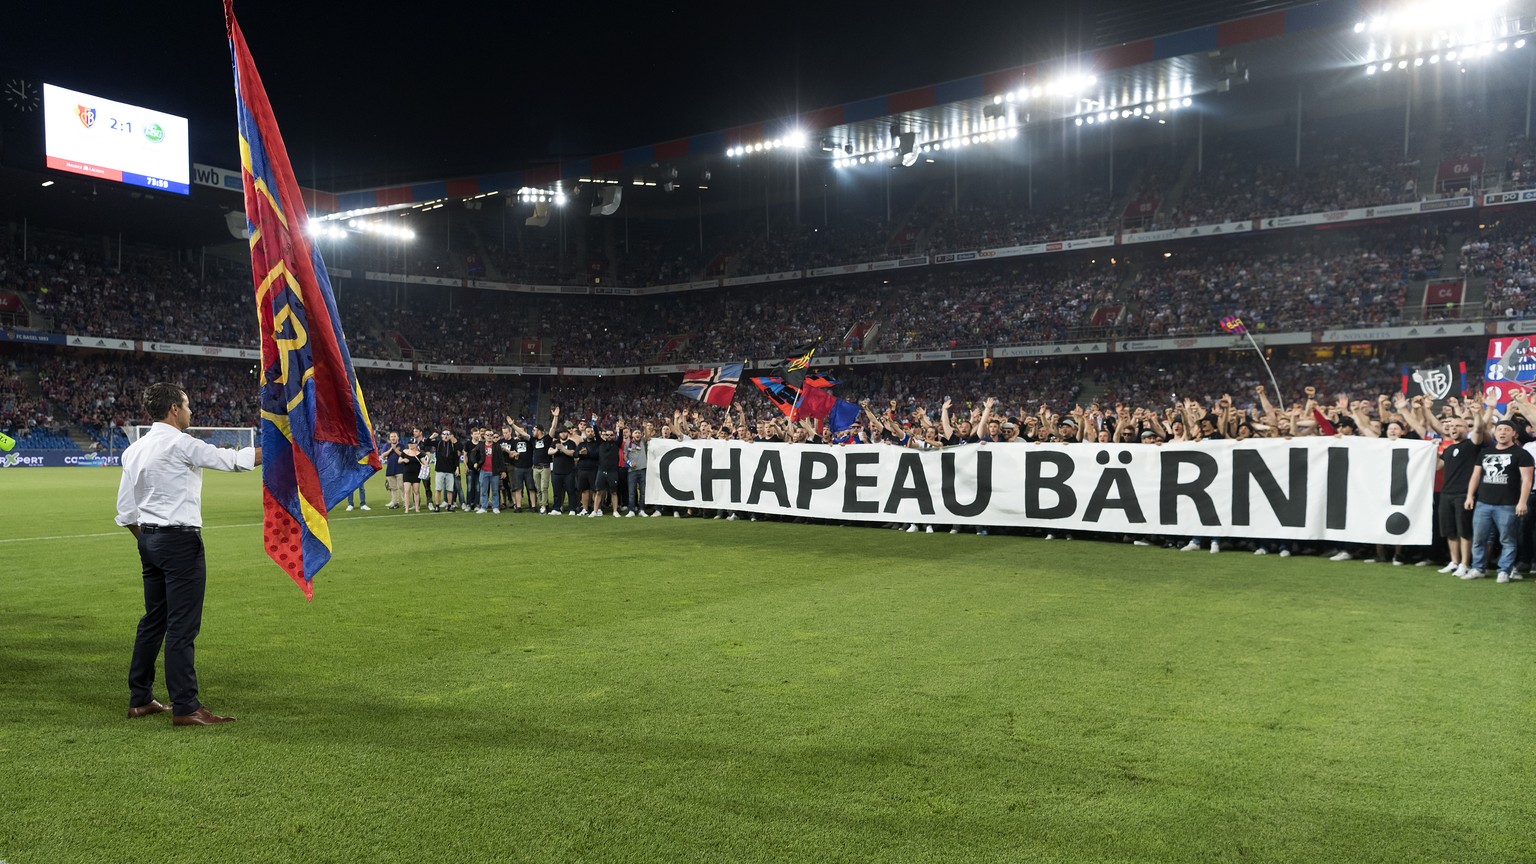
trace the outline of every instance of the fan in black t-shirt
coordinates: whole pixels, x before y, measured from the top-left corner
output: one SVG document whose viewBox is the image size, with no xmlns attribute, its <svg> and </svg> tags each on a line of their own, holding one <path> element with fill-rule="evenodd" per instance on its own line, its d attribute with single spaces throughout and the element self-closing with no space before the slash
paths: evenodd
<svg viewBox="0 0 1536 864">
<path fill-rule="evenodd" d="M 1526 515 L 1536 461 L 1516 440 L 1517 431 L 1514 423 L 1506 419 L 1494 425 L 1494 443 L 1483 446 L 1479 454 L 1479 463 L 1474 468 L 1463 505 L 1474 513 L 1471 569 L 1460 578 L 1473 579 L 1484 577 L 1484 564 L 1489 540 L 1496 534 L 1501 543 L 1497 582 L 1510 582 L 1516 561 L 1520 518 Z"/>
</svg>

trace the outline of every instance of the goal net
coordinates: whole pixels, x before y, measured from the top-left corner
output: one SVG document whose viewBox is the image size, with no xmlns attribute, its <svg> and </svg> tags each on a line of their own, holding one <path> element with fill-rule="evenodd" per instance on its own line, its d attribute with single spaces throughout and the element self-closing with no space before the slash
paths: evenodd
<svg viewBox="0 0 1536 864">
<path fill-rule="evenodd" d="M 249 427 L 201 427 L 193 426 L 185 430 L 188 434 L 221 448 L 235 448 L 256 447 L 256 429 Z M 135 425 L 122 428 L 131 443 L 137 441 L 140 436 L 148 432 L 152 427 L 148 425 Z"/>
</svg>

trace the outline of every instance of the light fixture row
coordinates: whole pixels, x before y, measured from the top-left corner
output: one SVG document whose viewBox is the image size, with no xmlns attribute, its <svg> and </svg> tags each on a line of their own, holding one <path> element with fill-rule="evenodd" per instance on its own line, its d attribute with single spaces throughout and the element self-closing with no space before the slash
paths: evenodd
<svg viewBox="0 0 1536 864">
<path fill-rule="evenodd" d="M 939 139 L 914 146 L 915 151 L 923 154 L 964 148 L 973 145 L 1013 139 L 1019 137 L 1019 129 L 1015 127 L 1007 129 Z M 900 158 L 900 150 L 896 147 L 835 158 L 832 163 L 835 168 L 845 168 L 860 165 L 895 161 Z"/>
<path fill-rule="evenodd" d="M 1513 41 L 1490 42 L 1468 47 L 1461 50 L 1450 50 L 1391 61 L 1369 64 L 1364 69 L 1364 74 L 1368 76 L 1390 73 L 1394 70 L 1405 70 L 1411 67 L 1422 67 L 1426 65 L 1438 65 L 1443 60 L 1447 63 L 1455 62 L 1459 64 L 1490 56 L 1496 53 L 1522 49 L 1528 44 L 1524 37 Z"/>
<path fill-rule="evenodd" d="M 1193 100 L 1189 97 L 1180 98 L 1088 114 L 1075 118 L 1075 126 L 1102 124 L 1117 120 L 1138 118 L 1151 119 L 1157 114 L 1174 111 L 1192 106 Z"/>
<path fill-rule="evenodd" d="M 783 148 L 804 149 L 807 142 L 806 133 L 797 129 L 789 132 L 782 137 L 753 142 L 734 146 L 726 150 L 727 157 L 733 158 L 771 151 Z"/>
</svg>

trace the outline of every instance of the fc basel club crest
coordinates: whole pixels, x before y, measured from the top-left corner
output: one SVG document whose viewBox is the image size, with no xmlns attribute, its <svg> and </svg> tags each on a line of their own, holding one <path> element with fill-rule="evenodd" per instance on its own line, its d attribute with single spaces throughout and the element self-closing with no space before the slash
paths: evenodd
<svg viewBox="0 0 1536 864">
<path fill-rule="evenodd" d="M 97 114 L 96 109 L 77 105 L 77 114 L 83 126 L 90 129 L 95 123 Z"/>
</svg>

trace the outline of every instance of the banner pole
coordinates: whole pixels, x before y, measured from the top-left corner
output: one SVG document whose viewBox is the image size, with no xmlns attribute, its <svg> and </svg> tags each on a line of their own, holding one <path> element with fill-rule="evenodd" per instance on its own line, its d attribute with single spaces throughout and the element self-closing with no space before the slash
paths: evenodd
<svg viewBox="0 0 1536 864">
<path fill-rule="evenodd" d="M 1271 368 L 1262 350 L 1253 337 L 1251 332 L 1245 327 L 1243 332 L 1248 339 L 1253 348 L 1260 358 L 1268 374 L 1275 389 L 1276 402 L 1279 408 L 1282 412 L 1286 410 L 1283 401 L 1282 393 Z"/>
</svg>

